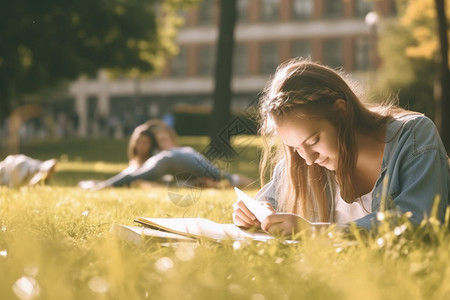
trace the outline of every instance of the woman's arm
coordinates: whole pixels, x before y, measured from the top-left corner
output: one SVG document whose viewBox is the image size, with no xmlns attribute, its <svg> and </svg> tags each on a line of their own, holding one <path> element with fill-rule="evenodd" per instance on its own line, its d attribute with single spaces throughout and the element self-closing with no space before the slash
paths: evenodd
<svg viewBox="0 0 450 300">
<path fill-rule="evenodd" d="M 98 183 L 97 188 L 102 188 L 110 186 L 114 186 L 114 187 L 126 185 L 136 180 L 159 181 L 163 176 L 168 174 L 173 175 L 192 176 L 193 178 L 210 177 L 216 180 L 220 180 L 220 172 L 218 168 L 214 166 L 200 154 L 190 147 L 185 147 L 181 148 L 175 148 L 163 151 L 151 157 L 140 167 L 132 172 L 122 172 L 102 182 Z"/>
</svg>

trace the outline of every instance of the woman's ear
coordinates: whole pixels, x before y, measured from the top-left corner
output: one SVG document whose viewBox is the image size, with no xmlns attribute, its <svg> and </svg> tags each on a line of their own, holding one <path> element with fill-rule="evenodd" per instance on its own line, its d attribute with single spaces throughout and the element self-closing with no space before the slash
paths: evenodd
<svg viewBox="0 0 450 300">
<path fill-rule="evenodd" d="M 343 99 L 338 99 L 334 102 L 333 107 L 333 108 L 336 112 L 345 116 L 346 112 L 346 104 L 347 104 L 345 100 Z"/>
</svg>

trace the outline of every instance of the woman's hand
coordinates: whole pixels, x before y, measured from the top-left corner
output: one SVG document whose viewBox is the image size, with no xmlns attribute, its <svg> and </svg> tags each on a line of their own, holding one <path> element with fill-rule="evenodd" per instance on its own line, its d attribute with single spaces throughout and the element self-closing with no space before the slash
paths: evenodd
<svg viewBox="0 0 450 300">
<path fill-rule="evenodd" d="M 262 229 L 270 234 L 288 236 L 299 232 L 307 229 L 311 229 L 312 224 L 303 218 L 299 216 L 294 214 L 282 213 L 278 213 L 276 214 L 270 215 L 266 217 L 261 225 Z"/>
<path fill-rule="evenodd" d="M 233 207 L 234 211 L 232 215 L 234 223 L 236 226 L 246 228 L 256 227 L 260 227 L 262 225 L 261 224 L 253 213 L 247 208 L 242 200 L 238 200 L 237 202 L 233 204 Z M 272 206 L 268 203 L 261 203 L 266 206 L 275 213 L 275 211 Z"/>
</svg>

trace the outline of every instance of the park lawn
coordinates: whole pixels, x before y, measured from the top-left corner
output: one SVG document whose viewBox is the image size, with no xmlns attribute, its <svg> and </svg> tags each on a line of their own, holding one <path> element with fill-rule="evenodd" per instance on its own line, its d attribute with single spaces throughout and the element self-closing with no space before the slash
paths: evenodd
<svg viewBox="0 0 450 300">
<path fill-rule="evenodd" d="M 432 221 L 415 231 L 409 229 L 407 222 L 389 228 L 388 223 L 380 227 L 380 233 L 374 237 L 347 239 L 333 231 L 308 237 L 295 244 L 287 244 L 281 239 L 264 242 L 216 242 L 203 241 L 193 244 L 179 244 L 170 246 L 154 243 L 139 246 L 119 239 L 108 231 L 115 222 L 132 226 L 134 217 L 203 217 L 221 223 L 230 223 L 235 194 L 231 188 L 203 189 L 197 202 L 189 207 L 180 207 L 170 201 L 165 187 L 148 190 L 132 188 L 112 188 L 99 191 L 87 191 L 77 188 L 75 183 L 81 176 L 102 177 L 121 169 L 126 161 L 95 161 L 91 159 L 74 159 L 68 149 L 67 158 L 60 161 L 59 170 L 47 185 L 16 189 L 0 188 L 0 299 L 255 299 L 450 299 L 450 264 L 449 257 L 450 241 L 448 230 L 437 225 Z M 246 189 L 247 194 L 254 195 L 258 189 Z M 60 171 L 66 175 L 58 178 Z"/>
<path fill-rule="evenodd" d="M 21 153 L 37 159 L 45 160 L 55 158 L 59 161 L 58 171 L 47 184 L 53 186 L 76 186 L 79 181 L 89 179 L 100 180 L 105 179 L 116 174 L 127 166 L 127 139 L 58 139 L 31 141 L 21 146 Z M 178 138 L 179 145 L 192 147 L 209 158 L 213 162 L 229 172 L 242 174 L 255 180 L 253 187 L 259 186 L 258 178 L 261 149 L 261 140 L 255 136 L 240 136 L 233 139 L 232 143 L 235 153 L 233 157 L 215 155 L 208 151 L 209 138 L 202 136 L 197 137 L 189 136 L 182 136 Z M 0 160 L 7 156 L 4 151 L 0 151 Z"/>
</svg>

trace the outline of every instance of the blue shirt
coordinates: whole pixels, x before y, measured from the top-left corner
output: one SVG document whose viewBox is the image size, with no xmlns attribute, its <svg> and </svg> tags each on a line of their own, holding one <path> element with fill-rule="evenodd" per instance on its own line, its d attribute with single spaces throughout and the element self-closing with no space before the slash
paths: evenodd
<svg viewBox="0 0 450 300">
<path fill-rule="evenodd" d="M 440 221 L 444 221 L 445 211 L 449 204 L 450 192 L 450 174 L 449 161 L 441 139 L 433 122 L 427 117 L 420 115 L 408 115 L 391 121 L 387 124 L 386 141 L 380 175 L 372 193 L 372 213 L 355 221 L 357 225 L 369 229 L 376 224 L 376 213 L 380 211 L 380 206 L 383 190 L 383 184 L 386 179 L 386 208 L 391 209 L 396 209 L 402 213 L 409 212 L 413 213 L 410 220 L 415 223 L 420 223 L 425 216 L 429 216 L 436 196 L 440 197 L 437 216 Z"/>
<path fill-rule="evenodd" d="M 221 172 L 218 167 L 214 165 L 202 155 L 190 147 L 175 147 L 168 150 L 161 151 L 148 159 L 137 169 L 131 172 L 126 169 L 118 174 L 102 182 L 102 186 L 122 186 L 139 179 L 153 181 L 160 181 L 164 175 L 173 175 L 178 177 L 183 176 L 191 179 L 204 177 L 208 177 L 216 180 L 220 180 L 222 176 L 227 177 L 229 174 L 225 172 Z"/>
<path fill-rule="evenodd" d="M 385 146 L 381 170 L 372 193 L 372 203 L 371 212 L 363 217 L 354 221 L 359 226 L 368 230 L 377 224 L 376 213 L 380 211 L 380 206 L 383 195 L 383 185 L 386 186 L 385 198 L 386 208 L 390 210 L 397 210 L 402 213 L 409 212 L 413 213 L 410 220 L 415 223 L 420 223 L 425 216 L 429 216 L 436 196 L 440 197 L 437 216 L 440 221 L 444 221 L 445 211 L 450 204 L 450 173 L 449 160 L 440 137 L 433 122 L 425 116 L 416 114 L 400 117 L 387 122 L 386 129 Z M 276 191 L 277 181 L 282 180 L 277 171 L 284 163 L 280 162 L 275 169 L 273 179 L 257 195 L 258 200 L 267 200 L 276 208 Z M 330 216 L 334 216 L 334 211 L 330 211 Z M 329 204 L 333 202 L 333 198 L 328 200 Z"/>
</svg>

